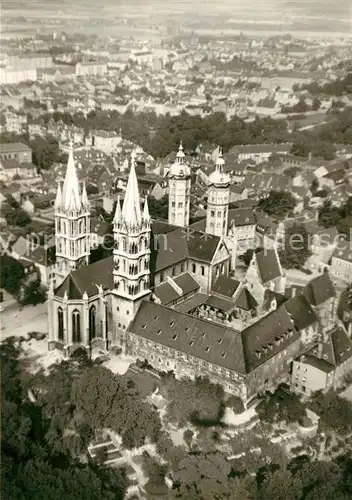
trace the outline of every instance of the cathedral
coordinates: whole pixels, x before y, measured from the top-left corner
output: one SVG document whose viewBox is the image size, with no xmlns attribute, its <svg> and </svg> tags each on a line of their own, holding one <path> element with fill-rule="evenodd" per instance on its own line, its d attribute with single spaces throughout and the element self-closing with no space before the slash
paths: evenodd
<svg viewBox="0 0 352 500">
<path fill-rule="evenodd" d="M 141 200 L 135 168 L 136 154 L 131 155 L 128 181 L 123 201 L 118 198 L 113 221 L 113 255 L 89 265 L 90 243 L 90 208 L 85 186 L 80 186 L 71 147 L 64 184 L 58 185 L 55 208 L 57 267 L 56 284 L 52 283 L 48 293 L 49 349 L 60 349 L 68 356 L 78 347 L 84 347 L 89 352 L 116 349 L 148 363 L 160 371 L 170 371 L 189 376 L 206 375 L 211 381 L 222 384 L 227 392 L 237 395 L 246 403 L 258 394 L 288 378 L 291 362 L 298 355 L 304 338 L 307 343 L 314 341 L 321 321 L 319 317 L 329 300 L 333 300 L 332 292 L 321 299 L 319 308 L 307 295 L 285 296 L 286 279 L 275 248 L 255 253 L 244 278 L 240 281 L 234 278 L 237 245 L 236 226 L 229 216 L 229 199 L 230 179 L 224 170 L 224 161 L 221 151 L 209 179 L 206 219 L 199 224 L 189 225 L 191 182 L 191 170 L 185 161 L 185 155 L 181 144 L 174 163 L 169 170 L 169 204 L 168 221 L 151 220 L 147 199 Z M 311 288 L 331 285 L 311 282 Z M 328 275 L 321 280 L 328 281 Z"/>
</svg>

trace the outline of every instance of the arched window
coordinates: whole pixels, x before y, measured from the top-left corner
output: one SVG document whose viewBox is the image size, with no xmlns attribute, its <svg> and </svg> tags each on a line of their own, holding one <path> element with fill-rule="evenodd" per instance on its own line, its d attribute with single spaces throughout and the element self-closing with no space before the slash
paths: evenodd
<svg viewBox="0 0 352 500">
<path fill-rule="evenodd" d="M 61 307 L 59 307 L 57 311 L 58 325 L 58 339 L 62 341 L 64 340 L 64 326 L 63 315 L 63 311 Z"/>
<path fill-rule="evenodd" d="M 94 305 L 90 307 L 89 312 L 89 330 L 90 340 L 94 339 L 96 336 L 96 308 Z"/>
<path fill-rule="evenodd" d="M 172 275 L 173 277 L 176 276 L 176 269 L 174 266 L 172 270 Z"/>
<path fill-rule="evenodd" d="M 202 264 L 201 266 L 201 275 L 204 276 L 205 274 L 205 268 Z"/>
<path fill-rule="evenodd" d="M 122 245 L 123 243 L 123 251 L 126 252 L 127 250 L 127 243 L 126 238 L 123 238 Z"/>
<path fill-rule="evenodd" d="M 81 220 L 79 224 L 79 233 L 82 234 L 84 233 L 85 229 L 84 220 Z"/>
<path fill-rule="evenodd" d="M 58 232 L 61 232 L 61 220 L 59 217 L 57 224 L 57 228 Z"/>
<path fill-rule="evenodd" d="M 78 310 L 74 310 L 72 313 L 72 339 L 73 343 L 77 343 L 81 342 L 81 331 L 80 318 L 80 314 Z"/>
<path fill-rule="evenodd" d="M 196 264 L 193 263 L 192 266 L 192 272 L 195 273 L 196 273 Z"/>
</svg>

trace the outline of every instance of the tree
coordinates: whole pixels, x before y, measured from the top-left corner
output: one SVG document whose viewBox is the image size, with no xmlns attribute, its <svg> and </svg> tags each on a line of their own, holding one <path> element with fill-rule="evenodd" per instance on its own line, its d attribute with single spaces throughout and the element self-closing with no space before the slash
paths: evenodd
<svg viewBox="0 0 352 500">
<path fill-rule="evenodd" d="M 274 472 L 268 472 L 261 486 L 259 497 L 264 500 L 271 499 L 280 499 L 295 500 L 301 498 L 302 491 L 299 479 L 294 477 L 288 470 L 277 470 Z"/>
<path fill-rule="evenodd" d="M 327 228 L 332 227 L 336 227 L 340 233 L 344 234 L 348 240 L 350 236 L 351 223 L 352 209 L 352 197 L 349 197 L 343 205 L 339 207 L 338 206 L 334 206 L 330 200 L 325 200 L 323 207 L 319 211 L 319 223 Z"/>
<path fill-rule="evenodd" d="M 24 277 L 24 269 L 21 263 L 13 258 L 9 256 L 5 255 L 0 255 L 1 284 L 2 287 L 11 294 L 17 294 L 20 288 L 22 280 Z"/>
<path fill-rule="evenodd" d="M 322 421 L 329 427 L 339 433 L 346 434 L 351 431 L 352 413 L 352 404 L 349 400 L 339 397 L 332 389 L 328 393 L 324 394 L 320 392 L 315 393 L 310 404 L 310 408 L 319 415 Z"/>
<path fill-rule="evenodd" d="M 196 424 L 204 425 L 217 424 L 223 415 L 224 405 L 224 393 L 223 388 L 219 385 L 212 384 L 207 378 L 197 377 L 195 381 L 185 378 L 180 380 L 170 377 L 164 380 L 164 384 L 161 389 L 166 398 L 169 402 L 167 409 L 167 416 L 173 422 L 177 422 L 181 427 L 190 421 Z"/>
<path fill-rule="evenodd" d="M 46 301 L 46 290 L 41 284 L 40 277 L 34 279 L 30 279 L 29 282 L 25 283 L 22 287 L 18 295 L 18 302 L 23 305 L 29 305 L 27 304 L 35 305 L 39 303 L 42 303 Z"/>
<path fill-rule="evenodd" d="M 229 475 L 231 471 L 231 467 L 229 463 L 222 454 L 218 453 L 200 453 L 196 455 L 188 454 L 181 460 L 173 471 L 173 475 L 176 486 L 177 495 L 184 499 L 201 500 L 225 499 L 231 490 L 230 486 Z"/>
<path fill-rule="evenodd" d="M 315 111 L 319 110 L 320 109 L 321 103 L 320 99 L 317 97 L 316 96 L 313 100 L 312 105 L 312 110 Z"/>
<path fill-rule="evenodd" d="M 259 404 L 256 409 L 259 416 L 263 421 L 273 423 L 271 422 L 279 421 L 298 422 L 306 416 L 306 411 L 304 406 L 296 395 L 292 394 L 288 394 L 279 388 L 272 394 L 268 393 L 264 399 Z"/>
<path fill-rule="evenodd" d="M 5 202 L 2 209 L 2 214 L 6 221 L 8 225 L 12 226 L 16 226 L 25 227 L 32 221 L 28 213 L 17 204 L 14 199 L 13 202 Z"/>
<path fill-rule="evenodd" d="M 149 197 L 148 200 L 148 207 L 151 218 L 156 219 L 163 219 L 167 220 L 168 216 L 168 195 L 165 195 L 164 197 L 159 200 L 153 197 Z"/>
<path fill-rule="evenodd" d="M 302 267 L 311 254 L 309 247 L 309 236 L 305 227 L 299 224 L 294 224 L 286 230 L 285 237 L 284 248 L 280 250 L 279 255 L 281 263 L 284 268 L 290 269 L 294 268 L 298 269 Z"/>
<path fill-rule="evenodd" d="M 183 438 L 189 448 L 190 448 L 191 444 L 194 434 L 192 430 L 190 429 L 186 429 L 183 435 Z"/>
<path fill-rule="evenodd" d="M 156 441 L 161 427 L 159 417 L 155 410 L 146 402 L 142 401 L 139 393 L 133 381 L 113 374 L 107 369 L 101 366 L 95 366 L 90 369 L 83 371 L 81 375 L 74 380 L 72 390 L 72 401 L 75 406 L 75 413 L 80 416 L 81 422 L 86 422 L 94 428 L 110 428 L 121 435 L 125 446 L 129 448 L 142 446 L 148 437 L 152 443 Z M 85 389 L 89 387 L 89 392 Z"/>
<path fill-rule="evenodd" d="M 269 196 L 259 202 L 259 208 L 269 215 L 275 216 L 279 218 L 283 218 L 288 215 L 292 213 L 296 205 L 296 203 L 293 197 L 290 193 L 279 191 L 270 191 Z"/>
<path fill-rule="evenodd" d="M 252 259 L 254 253 L 257 253 L 261 251 L 263 249 L 259 248 L 254 249 L 256 250 L 251 249 L 245 250 L 247 251 L 243 254 L 239 256 L 239 259 L 243 261 L 246 266 L 248 267 Z"/>
<path fill-rule="evenodd" d="M 20 362 L 21 349 L 16 346 L 16 339 L 7 339 L 0 347 L 2 377 L 1 381 L 3 385 L 1 393 L 2 402 L 1 407 L 2 440 L 1 453 L 1 470 L 2 474 L 1 489 L 1 497 L 10 499 L 15 498 L 21 499 L 32 498 L 43 500 L 48 498 L 59 500 L 63 498 L 88 498 L 94 500 L 99 500 L 103 498 L 109 500 L 123 500 L 127 486 L 126 472 L 122 469 L 118 470 L 100 468 L 96 466 L 78 462 L 68 453 L 61 452 L 57 453 L 52 447 L 47 434 L 53 428 L 49 419 L 43 418 L 41 405 L 30 403 L 25 399 L 26 389 Z M 57 398 L 61 395 L 56 393 L 52 396 Z"/>
</svg>

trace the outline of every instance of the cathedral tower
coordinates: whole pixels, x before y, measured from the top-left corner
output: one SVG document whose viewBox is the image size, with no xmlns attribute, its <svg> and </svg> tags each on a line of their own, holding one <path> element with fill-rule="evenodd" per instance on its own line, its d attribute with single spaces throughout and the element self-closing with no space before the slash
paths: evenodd
<svg viewBox="0 0 352 500">
<path fill-rule="evenodd" d="M 227 235 L 229 196 L 230 177 L 224 171 L 225 162 L 223 158 L 221 150 L 220 151 L 216 163 L 215 170 L 210 174 L 209 179 L 210 183 L 208 191 L 208 196 L 206 220 L 206 233 L 222 237 Z"/>
<path fill-rule="evenodd" d="M 191 181 L 191 171 L 189 167 L 185 162 L 185 156 L 182 144 L 181 142 L 176 158 L 175 163 L 171 166 L 169 174 L 169 196 L 168 219 L 169 224 L 184 227 L 189 226 L 190 197 Z"/>
<path fill-rule="evenodd" d="M 56 286 L 72 271 L 83 265 L 89 264 L 90 246 L 90 207 L 85 186 L 80 190 L 73 154 L 73 148 L 71 143 L 65 179 L 62 188 L 59 182 L 54 208 L 55 218 L 56 267 Z"/>
<path fill-rule="evenodd" d="M 150 267 L 150 240 L 151 234 L 150 219 L 147 201 L 145 199 L 143 212 L 141 208 L 135 166 L 135 153 L 132 152 L 131 165 L 128 182 L 122 209 L 118 198 L 114 220 L 114 248 L 113 257 L 114 261 L 113 272 L 114 285 L 113 296 L 113 313 L 117 328 L 125 330 L 134 317 L 142 300 L 150 295 L 149 283 Z"/>
</svg>

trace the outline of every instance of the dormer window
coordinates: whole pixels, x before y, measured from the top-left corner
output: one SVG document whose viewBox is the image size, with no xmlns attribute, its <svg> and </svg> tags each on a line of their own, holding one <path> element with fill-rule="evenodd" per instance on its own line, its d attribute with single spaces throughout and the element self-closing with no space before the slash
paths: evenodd
<svg viewBox="0 0 352 500">
<path fill-rule="evenodd" d="M 177 334 L 173 335 L 172 339 L 175 340 L 177 339 Z"/>
<path fill-rule="evenodd" d="M 171 321 L 170 323 L 170 327 L 174 326 L 174 321 Z"/>
<path fill-rule="evenodd" d="M 208 352 L 210 351 L 210 348 L 208 347 L 206 347 L 205 351 Z"/>
<path fill-rule="evenodd" d="M 193 346 L 194 342 L 192 339 L 189 343 L 190 346 Z"/>
</svg>

